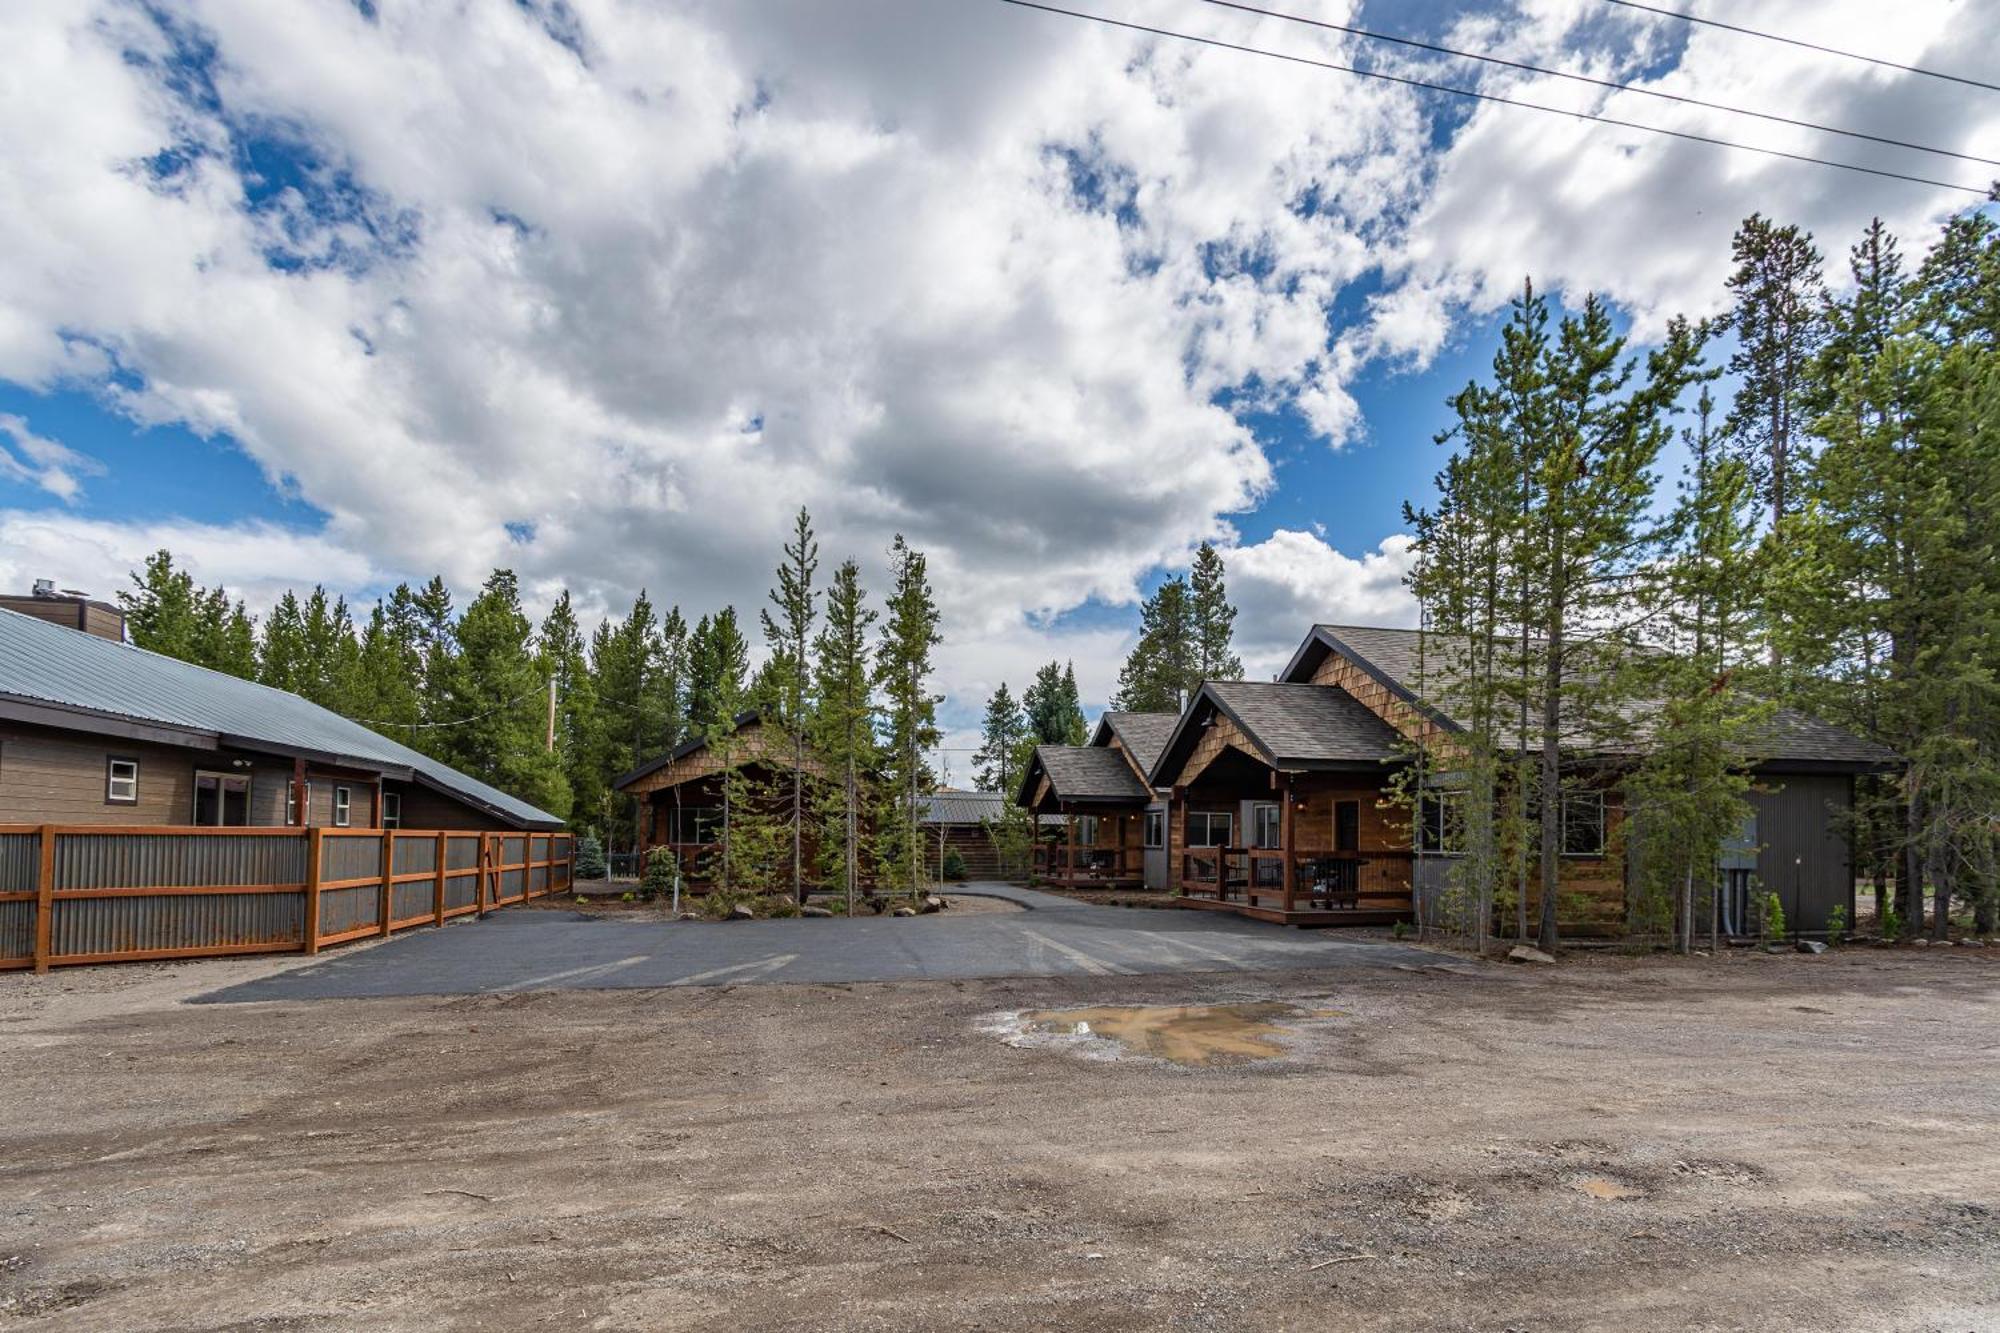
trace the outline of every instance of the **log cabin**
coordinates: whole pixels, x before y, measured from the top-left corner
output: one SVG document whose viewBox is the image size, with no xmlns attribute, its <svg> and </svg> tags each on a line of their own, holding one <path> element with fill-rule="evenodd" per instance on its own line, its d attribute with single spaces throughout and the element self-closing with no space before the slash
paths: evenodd
<svg viewBox="0 0 2000 1333">
<path fill-rule="evenodd" d="M 36 615 L 0 608 L 0 823 L 84 826 L 271 826 L 489 831 L 558 829 L 561 819 L 294 694 L 156 654 L 125 642 L 122 615 L 105 603 L 42 594 L 32 599 Z"/>
<path fill-rule="evenodd" d="M 1159 888 L 1164 878 L 1165 804 L 1145 778 L 1174 715 L 1108 711 L 1100 721 L 1088 746 L 1037 745 L 1023 775 L 1015 799 L 1043 825 L 1035 845 L 1033 871 L 1036 881 L 1069 888 L 1139 888 L 1149 883 L 1149 860 L 1162 878 L 1150 881 Z"/>
</svg>

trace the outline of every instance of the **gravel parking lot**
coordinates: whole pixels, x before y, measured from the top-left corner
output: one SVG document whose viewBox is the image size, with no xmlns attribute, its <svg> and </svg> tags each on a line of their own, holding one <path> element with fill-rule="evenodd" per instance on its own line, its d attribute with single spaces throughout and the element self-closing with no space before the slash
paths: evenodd
<svg viewBox="0 0 2000 1333">
<path fill-rule="evenodd" d="M 1536 973 L 1458 960 L 1304 971 L 1062 976 L 859 985 L 786 984 L 189 1005 L 190 997 L 301 965 L 303 959 L 123 967 L 1 977 L 0 1325 L 25 1328 L 1382 1329 L 1979 1329 L 2000 1326 L 2000 1065 L 1994 1058 L 2000 957 L 1855 950 L 1820 958 L 1740 955 L 1683 964 L 1603 958 Z M 1288 1000 L 1306 1014 L 1273 1060 L 1192 1068 L 1078 1040 L 1020 1040 L 1020 1010 Z"/>
</svg>

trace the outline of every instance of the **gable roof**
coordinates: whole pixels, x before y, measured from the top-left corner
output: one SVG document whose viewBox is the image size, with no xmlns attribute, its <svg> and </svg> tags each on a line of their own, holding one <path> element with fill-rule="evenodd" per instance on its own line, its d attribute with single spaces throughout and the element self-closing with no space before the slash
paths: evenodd
<svg viewBox="0 0 2000 1333">
<path fill-rule="evenodd" d="M 1281 674 L 1284 681 L 1308 680 L 1331 653 L 1339 653 L 1405 701 L 1410 702 L 1453 731 L 1464 729 L 1439 700 L 1451 693 L 1454 655 L 1462 654 L 1469 640 L 1464 636 L 1397 628 L 1318 624 Z M 1794 709 L 1774 708 L 1755 747 L 1763 762 L 1774 764 L 1818 764 L 1855 768 L 1886 767 L 1899 761 L 1894 751 L 1842 728 Z M 1627 722 L 1642 726 L 1654 706 L 1641 699 L 1623 709 Z"/>
<path fill-rule="evenodd" d="M 1118 752 L 1101 746 L 1066 746 L 1039 744 L 1024 772 L 1015 802 L 1031 808 L 1038 777 L 1046 774 L 1055 800 L 1098 804 L 1146 805 L 1154 800 L 1153 793 L 1134 772 L 1130 763 Z"/>
<path fill-rule="evenodd" d="M 610 785 L 615 790 L 620 790 L 668 765 L 694 754 L 707 747 L 711 738 L 697 735 L 686 740 L 661 755 L 643 762 L 613 780 Z M 756 710 L 747 710 L 734 715 L 729 728 L 732 734 L 762 721 L 761 713 Z"/>
<path fill-rule="evenodd" d="M 94 732 L 122 728 L 124 733 L 205 749 L 236 748 L 299 756 L 329 764 L 375 770 L 392 779 L 417 781 L 522 828 L 557 828 L 561 819 L 299 696 L 139 648 L 0 609 L 0 700 L 52 711 L 47 724 Z"/>
<path fill-rule="evenodd" d="M 1106 746 L 1114 734 L 1128 751 L 1141 772 L 1151 774 L 1179 719 L 1176 713 L 1123 711 L 1110 710 L 1102 714 L 1091 741 L 1092 746 Z"/>
<path fill-rule="evenodd" d="M 1205 682 L 1178 722 L 1149 777 L 1157 786 L 1171 785 L 1210 718 L 1219 714 L 1229 719 L 1258 750 L 1263 761 L 1278 769 L 1369 768 L 1404 761 L 1408 752 L 1394 729 L 1338 686 L 1275 682 L 1209 682 Z"/>
<path fill-rule="evenodd" d="M 983 821 L 997 821 L 1002 813 L 1004 798 L 999 792 L 979 792 L 950 791 L 934 793 L 923 798 L 920 805 L 919 822 L 927 824 L 977 824 Z"/>
</svg>

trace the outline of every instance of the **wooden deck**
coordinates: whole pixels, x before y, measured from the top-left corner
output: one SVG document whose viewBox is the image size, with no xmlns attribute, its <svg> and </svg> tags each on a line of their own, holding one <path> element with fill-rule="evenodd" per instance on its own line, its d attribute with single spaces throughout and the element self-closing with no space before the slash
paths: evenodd
<svg viewBox="0 0 2000 1333">
<path fill-rule="evenodd" d="M 1414 919 L 1409 854 L 1402 851 L 1286 854 L 1277 850 L 1215 847 L 1189 850 L 1181 858 L 1176 905 L 1206 910 L 1225 911 L 1259 920 L 1301 926 L 1390 924 Z"/>
</svg>

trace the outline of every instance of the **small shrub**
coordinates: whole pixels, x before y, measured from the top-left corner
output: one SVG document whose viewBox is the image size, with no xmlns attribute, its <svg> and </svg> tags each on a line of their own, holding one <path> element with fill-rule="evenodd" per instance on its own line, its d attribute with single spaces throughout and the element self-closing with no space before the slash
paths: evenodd
<svg viewBox="0 0 2000 1333">
<path fill-rule="evenodd" d="M 629 890 L 620 895 L 620 901 L 627 903 L 633 903 L 638 901 L 638 893 Z"/>
<path fill-rule="evenodd" d="M 788 894 L 774 894 L 753 900 L 752 906 L 759 917 L 784 918 L 797 917 L 799 913 L 799 903 Z"/>
<path fill-rule="evenodd" d="M 1892 898 L 1882 904 L 1880 916 L 1880 930 L 1884 939 L 1895 940 L 1902 938 L 1904 934 L 1904 921 Z"/>
<path fill-rule="evenodd" d="M 943 878 L 948 881 L 963 881 L 967 874 L 966 864 L 959 850 L 955 848 L 947 848 L 942 861 L 942 870 Z"/>
<path fill-rule="evenodd" d="M 595 835 L 587 832 L 577 837 L 575 852 L 575 874 L 579 879 L 600 880 L 608 878 L 608 867 L 603 847 Z"/>
<path fill-rule="evenodd" d="M 672 892 L 677 872 L 677 865 L 672 850 L 666 847 L 655 847 L 647 854 L 644 872 L 642 878 L 642 891 L 649 900 L 669 896 Z"/>
<path fill-rule="evenodd" d="M 574 902 L 579 905 L 586 905 L 589 900 L 585 895 L 575 895 Z"/>
<path fill-rule="evenodd" d="M 1826 937 L 1830 946 L 1838 946 L 1843 943 L 1848 931 L 1848 917 L 1845 905 L 1836 905 L 1829 913 L 1827 922 Z"/>
<path fill-rule="evenodd" d="M 1787 924 L 1781 901 L 1776 893 L 1768 892 L 1763 895 L 1760 925 L 1760 939 L 1767 943 L 1778 942 L 1786 934 Z"/>
<path fill-rule="evenodd" d="M 1399 940 L 1407 938 L 1410 933 L 1409 923 L 1399 920 L 1392 924 L 1392 937 Z"/>
</svg>

